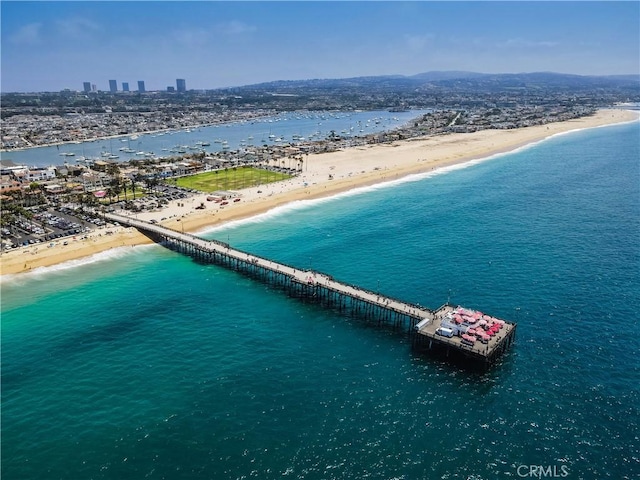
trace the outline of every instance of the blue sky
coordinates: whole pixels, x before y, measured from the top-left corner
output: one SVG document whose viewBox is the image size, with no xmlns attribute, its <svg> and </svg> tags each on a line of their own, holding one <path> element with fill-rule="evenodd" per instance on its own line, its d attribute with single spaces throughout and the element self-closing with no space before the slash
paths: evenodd
<svg viewBox="0 0 640 480">
<path fill-rule="evenodd" d="M 83 80 L 96 84 L 100 90 L 108 90 L 108 80 L 127 81 L 134 90 L 137 80 L 145 80 L 147 90 L 164 89 L 178 78 L 185 78 L 189 90 L 243 85 L 267 81 L 394 74 L 408 75 L 437 70 L 461 70 L 491 73 L 508 73 L 546 71 L 592 75 L 640 73 L 640 2 L 341 2 L 337 1 L 311 2 L 166 2 L 154 1 L 132 2 L 33 2 L 1 0 L 1 91 L 56 91 L 66 88 L 81 90 Z"/>
</svg>

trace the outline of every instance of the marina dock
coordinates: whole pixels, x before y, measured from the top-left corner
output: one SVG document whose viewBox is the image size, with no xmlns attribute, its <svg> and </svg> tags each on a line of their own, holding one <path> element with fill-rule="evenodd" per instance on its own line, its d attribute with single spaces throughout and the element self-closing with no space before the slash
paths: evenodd
<svg viewBox="0 0 640 480">
<path fill-rule="evenodd" d="M 403 329 L 410 333 L 414 345 L 444 352 L 447 357 L 451 354 L 463 357 L 476 365 L 487 367 L 494 363 L 499 357 L 514 342 L 516 324 L 474 311 L 446 304 L 435 310 L 370 291 L 357 286 L 341 282 L 324 273 L 288 265 L 233 248 L 227 243 L 215 240 L 208 240 L 160 225 L 125 216 L 109 213 L 103 213 L 105 220 L 135 228 L 153 240 L 173 250 L 190 256 L 198 261 L 222 266 L 284 291 L 291 296 L 305 300 L 339 312 L 362 318 L 380 325 L 389 325 L 396 329 Z"/>
</svg>

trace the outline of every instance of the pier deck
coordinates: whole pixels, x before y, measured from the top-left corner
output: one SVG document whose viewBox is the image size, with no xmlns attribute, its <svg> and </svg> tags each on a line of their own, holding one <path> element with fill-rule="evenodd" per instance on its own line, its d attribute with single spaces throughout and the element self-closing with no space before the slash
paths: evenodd
<svg viewBox="0 0 640 480">
<path fill-rule="evenodd" d="M 444 348 L 447 353 L 454 351 L 484 365 L 490 365 L 512 343 L 515 333 L 515 324 L 503 320 L 504 328 L 486 343 L 477 342 L 467 346 L 460 337 L 444 337 L 435 333 L 442 323 L 453 314 L 453 306 L 445 305 L 434 311 L 419 305 L 409 303 L 338 281 L 329 275 L 315 271 L 301 269 L 233 248 L 229 244 L 215 240 L 206 240 L 192 234 L 177 231 L 164 226 L 120 215 L 105 212 L 104 219 L 135 228 L 165 246 L 191 256 L 200 261 L 217 264 L 234 270 L 286 291 L 292 296 L 302 298 L 336 310 L 408 330 L 412 334 L 415 343 L 426 344 L 429 349 L 436 347 Z"/>
<path fill-rule="evenodd" d="M 418 343 L 427 343 L 430 349 L 435 345 L 442 347 L 446 350 L 453 349 L 469 358 L 478 360 L 484 363 L 492 363 L 511 346 L 515 338 L 516 323 L 504 320 L 497 320 L 502 323 L 502 327 L 485 341 L 476 340 L 472 344 L 463 341 L 462 337 L 458 335 L 451 337 L 442 336 L 435 332 L 442 326 L 450 324 L 455 312 L 460 308 L 445 304 L 434 312 L 432 321 L 417 325 L 416 330 Z M 460 324 L 461 328 L 473 328 L 473 325 Z"/>
</svg>

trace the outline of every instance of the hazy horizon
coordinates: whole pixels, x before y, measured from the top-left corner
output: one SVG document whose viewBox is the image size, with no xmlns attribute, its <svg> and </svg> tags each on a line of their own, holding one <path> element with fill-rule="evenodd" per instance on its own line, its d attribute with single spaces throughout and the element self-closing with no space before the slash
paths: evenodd
<svg viewBox="0 0 640 480">
<path fill-rule="evenodd" d="M 388 75 L 410 76 L 429 71 L 466 71 L 492 74 L 546 72 L 593 76 L 632 75 L 640 73 L 640 4 L 636 2 L 333 2 L 60 2 L 3 1 L 0 5 L 2 16 L 2 93 L 82 90 L 83 82 L 95 84 L 98 90 L 108 91 L 111 78 L 117 80 L 119 92 L 126 81 L 133 92 L 141 79 L 149 91 L 164 90 L 183 77 L 188 89 L 213 89 L 283 80 L 328 79 Z"/>
</svg>

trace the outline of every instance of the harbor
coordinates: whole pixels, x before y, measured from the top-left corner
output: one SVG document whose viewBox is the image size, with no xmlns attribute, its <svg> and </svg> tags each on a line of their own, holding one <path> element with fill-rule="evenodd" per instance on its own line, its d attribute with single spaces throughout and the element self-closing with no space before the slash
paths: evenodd
<svg viewBox="0 0 640 480">
<path fill-rule="evenodd" d="M 220 123 L 201 123 L 203 119 L 192 118 L 193 125 L 178 128 L 155 124 L 143 126 L 154 131 L 118 134 L 108 130 L 109 124 L 101 125 L 102 131 L 96 138 L 72 140 L 52 138 L 50 144 L 28 148 L 10 149 L 0 152 L 2 159 L 12 160 L 16 164 L 42 167 L 65 163 L 92 164 L 96 161 L 109 161 L 117 163 L 150 161 L 202 154 L 206 155 L 227 154 L 249 151 L 265 146 L 272 147 L 307 144 L 338 136 L 349 140 L 400 128 L 429 110 L 393 112 L 379 110 L 355 112 L 290 112 L 225 121 Z M 32 124 L 21 125 L 20 129 L 34 128 Z"/>
<path fill-rule="evenodd" d="M 348 315 L 365 319 L 366 321 L 404 331 L 410 335 L 414 346 L 432 351 L 444 352 L 445 356 L 464 358 L 473 367 L 487 368 L 494 364 L 499 358 L 514 343 L 516 328 L 515 323 L 447 303 L 435 310 L 394 298 L 334 279 L 331 275 L 309 269 L 302 269 L 233 248 L 227 243 L 215 240 L 207 240 L 192 234 L 178 231 L 158 224 L 111 213 L 103 213 L 104 219 L 122 225 L 135 228 L 157 243 L 193 258 L 199 262 L 218 265 L 255 279 L 276 289 L 284 291 L 290 296 Z"/>
</svg>

